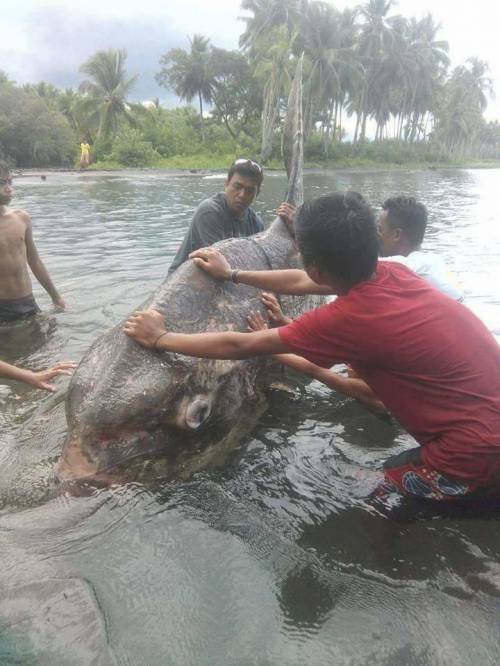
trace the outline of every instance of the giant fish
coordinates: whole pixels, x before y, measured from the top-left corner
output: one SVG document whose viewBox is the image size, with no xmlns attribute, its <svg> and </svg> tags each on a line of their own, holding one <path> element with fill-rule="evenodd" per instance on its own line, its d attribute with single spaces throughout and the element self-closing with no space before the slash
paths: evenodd
<svg viewBox="0 0 500 666">
<path fill-rule="evenodd" d="M 105 482 L 122 479 L 125 469 L 136 474 L 155 459 L 162 459 L 161 475 L 187 475 L 215 460 L 238 439 L 240 433 L 249 429 L 264 405 L 263 394 L 269 360 L 261 358 L 236 361 L 199 359 L 147 350 L 125 336 L 120 323 L 97 340 L 83 358 L 70 383 L 66 404 L 68 434 L 58 468 L 58 477 L 62 480 L 88 479 Z M 262 310 L 259 289 L 248 286 L 216 281 L 188 260 L 160 286 L 150 301 L 140 308 L 153 307 L 165 316 L 169 330 L 183 332 L 247 330 L 247 316 L 251 310 Z M 255 270 L 296 268 L 302 266 L 294 239 L 284 222 L 277 217 L 267 230 L 250 238 L 224 240 L 216 245 L 234 268 Z M 298 206 L 303 198 L 302 61 L 300 58 L 291 89 L 283 135 L 283 154 L 288 177 L 287 201 Z M 281 300 L 286 315 L 295 316 L 317 305 L 317 297 L 286 297 Z"/>
</svg>

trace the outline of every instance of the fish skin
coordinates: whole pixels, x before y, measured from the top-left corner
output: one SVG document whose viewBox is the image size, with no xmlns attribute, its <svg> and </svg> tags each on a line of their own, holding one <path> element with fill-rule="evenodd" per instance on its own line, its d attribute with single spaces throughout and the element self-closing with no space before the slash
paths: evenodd
<svg viewBox="0 0 500 666">
<path fill-rule="evenodd" d="M 83 358 L 71 380 L 66 403 L 68 434 L 58 469 L 60 480 L 92 479 L 106 483 L 122 479 L 125 470 L 138 474 L 137 464 L 130 462 L 139 458 L 139 467 L 148 456 L 159 456 L 164 461 L 158 474 L 182 476 L 206 465 L 234 444 L 241 432 L 249 430 L 264 408 L 263 396 L 270 359 L 222 360 L 200 359 L 146 349 L 124 335 L 122 322 L 99 338 Z M 214 280 L 189 259 L 167 279 L 141 309 L 152 307 L 164 315 L 167 327 L 172 332 L 195 333 L 210 331 L 247 331 L 247 315 L 252 310 L 264 313 L 260 290 L 253 287 Z M 285 223 L 278 216 L 266 231 L 250 238 L 228 239 L 215 244 L 233 268 L 244 270 L 286 269 L 302 267 L 295 241 Z M 289 179 L 287 201 L 296 205 L 303 201 L 302 62 L 300 57 L 289 100 L 289 108 L 283 134 L 283 151 Z M 286 297 L 281 300 L 285 314 L 294 317 L 318 305 L 318 297 Z"/>
</svg>

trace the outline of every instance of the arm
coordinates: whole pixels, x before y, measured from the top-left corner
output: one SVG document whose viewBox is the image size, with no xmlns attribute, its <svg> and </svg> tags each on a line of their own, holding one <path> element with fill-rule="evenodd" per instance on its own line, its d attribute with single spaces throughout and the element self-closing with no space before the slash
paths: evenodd
<svg viewBox="0 0 500 666">
<path fill-rule="evenodd" d="M 310 279 L 305 271 L 296 269 L 285 269 L 287 270 L 238 271 L 237 278 L 238 282 L 259 288 L 284 294 L 296 295 L 317 294 L 324 295 L 334 293 L 329 286 L 317 284 Z M 216 279 L 227 280 L 232 279 L 232 268 L 223 255 L 214 248 L 203 248 L 189 254 L 196 264 Z"/>
<path fill-rule="evenodd" d="M 26 235 L 25 239 L 27 252 L 27 262 L 34 275 L 50 296 L 54 304 L 63 309 L 65 308 L 65 303 L 53 283 L 47 270 L 38 253 L 33 237 L 31 221 L 28 215 L 25 213 L 26 231 Z"/>
<path fill-rule="evenodd" d="M 299 372 L 301 372 L 323 383 L 329 387 L 339 392 L 354 398 L 371 408 L 381 412 L 386 412 L 384 405 L 371 390 L 369 386 L 359 377 L 345 377 L 328 369 L 323 368 L 311 362 L 300 356 L 293 354 L 276 354 L 274 357 L 277 361 Z M 267 325 L 260 312 L 252 312 L 248 317 L 249 329 L 253 331 L 258 331 L 267 329 Z"/>
<path fill-rule="evenodd" d="M 57 375 L 70 375 L 72 369 L 77 366 L 73 363 L 59 363 L 54 367 L 44 371 L 36 372 L 19 368 L 4 362 L 0 361 L 0 377 L 2 377 L 22 382 L 38 388 L 53 392 L 57 388 L 48 382 Z"/>
<path fill-rule="evenodd" d="M 281 294 L 296 295 L 307 295 L 312 294 L 327 295 L 333 293 L 331 288 L 325 285 L 320 285 L 314 282 L 310 279 L 305 271 L 297 269 L 287 269 L 283 270 L 247 271 L 238 271 L 237 276 L 237 282 L 276 292 Z"/>
<path fill-rule="evenodd" d="M 362 379 L 347 377 L 328 369 L 322 368 L 314 364 L 299 356 L 292 354 L 276 354 L 275 359 L 285 365 L 295 370 L 303 373 L 321 382 L 330 388 L 351 397 L 356 399 L 367 406 L 380 412 L 386 412 L 384 405 L 376 396 L 367 384 Z"/>
<path fill-rule="evenodd" d="M 322 368 L 314 364 L 299 356 L 292 354 L 280 354 L 275 356 L 276 360 L 293 369 L 303 373 L 323 383 L 330 388 L 358 400 L 367 406 L 379 411 L 386 412 L 384 405 L 376 396 L 367 384 L 362 379 L 347 377 L 328 369 Z"/>
<path fill-rule="evenodd" d="M 221 359 L 243 359 L 256 356 L 270 355 L 278 353 L 285 353 L 290 351 L 282 342 L 277 329 L 271 329 L 250 333 L 228 332 L 189 334 L 171 333 L 166 330 L 163 316 L 158 311 L 148 310 L 131 315 L 125 324 L 124 332 L 144 346 L 150 348 L 204 358 Z"/>
<path fill-rule="evenodd" d="M 266 310 L 270 323 L 274 326 L 283 326 L 291 323 L 292 319 L 284 315 L 277 298 L 272 294 L 264 291 L 261 296 L 261 300 Z M 251 330 L 259 330 L 258 328 Z"/>
</svg>

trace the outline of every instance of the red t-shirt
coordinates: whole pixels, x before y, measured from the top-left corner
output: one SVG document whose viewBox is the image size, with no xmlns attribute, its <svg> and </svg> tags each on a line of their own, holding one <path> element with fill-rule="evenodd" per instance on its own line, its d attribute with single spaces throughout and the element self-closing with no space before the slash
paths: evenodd
<svg viewBox="0 0 500 666">
<path fill-rule="evenodd" d="M 358 285 L 332 303 L 307 313 L 278 331 L 282 341 L 292 351 L 325 368 L 339 362 L 348 362 L 367 382 L 379 398 L 423 448 L 422 456 L 424 463 L 446 474 L 481 484 L 500 483 L 500 347 L 486 327 L 467 307 L 444 295 L 398 262 L 379 262 L 374 278 Z"/>
</svg>

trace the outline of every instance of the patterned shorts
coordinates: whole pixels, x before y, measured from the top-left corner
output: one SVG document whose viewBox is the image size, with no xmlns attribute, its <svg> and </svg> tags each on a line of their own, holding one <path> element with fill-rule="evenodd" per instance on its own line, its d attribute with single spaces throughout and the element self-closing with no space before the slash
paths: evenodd
<svg viewBox="0 0 500 666">
<path fill-rule="evenodd" d="M 451 478 L 440 472 L 427 466 L 422 462 L 419 448 L 410 450 L 388 459 L 384 465 L 384 472 L 385 482 L 382 491 L 388 492 L 394 490 L 404 494 L 415 496 L 431 500 L 445 501 L 458 499 L 472 493 L 478 489 L 478 485 L 471 484 L 464 481 Z"/>
</svg>

